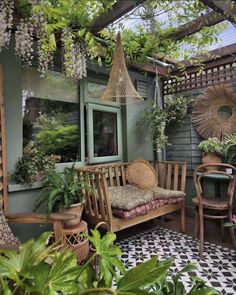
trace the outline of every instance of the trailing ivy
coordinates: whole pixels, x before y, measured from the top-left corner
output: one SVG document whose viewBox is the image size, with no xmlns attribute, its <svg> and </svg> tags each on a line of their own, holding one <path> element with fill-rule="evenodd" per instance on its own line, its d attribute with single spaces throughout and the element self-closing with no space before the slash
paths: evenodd
<svg viewBox="0 0 236 295">
<path fill-rule="evenodd" d="M 169 125 L 174 123 L 178 125 L 182 124 L 187 113 L 187 109 L 192 100 L 184 97 L 168 97 L 165 108 L 161 108 L 156 105 L 156 103 L 153 103 L 152 106 L 142 111 L 141 115 L 141 119 L 138 123 L 138 128 L 145 128 L 148 134 L 147 139 L 149 141 L 153 144 L 154 150 L 160 151 L 168 142 L 168 137 L 166 134 L 166 130 Z"/>
</svg>

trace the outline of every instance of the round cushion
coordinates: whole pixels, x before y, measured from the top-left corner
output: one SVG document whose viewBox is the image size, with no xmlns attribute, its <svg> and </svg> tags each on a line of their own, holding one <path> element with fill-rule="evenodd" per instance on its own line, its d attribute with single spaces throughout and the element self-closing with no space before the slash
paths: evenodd
<svg viewBox="0 0 236 295">
<path fill-rule="evenodd" d="M 156 173 L 154 169 L 149 163 L 148 161 L 144 160 L 136 160 L 132 162 L 128 165 L 127 172 L 127 179 L 129 183 L 143 189 L 150 189 L 156 187 L 157 187 L 158 183 L 157 182 L 157 177 Z"/>
</svg>

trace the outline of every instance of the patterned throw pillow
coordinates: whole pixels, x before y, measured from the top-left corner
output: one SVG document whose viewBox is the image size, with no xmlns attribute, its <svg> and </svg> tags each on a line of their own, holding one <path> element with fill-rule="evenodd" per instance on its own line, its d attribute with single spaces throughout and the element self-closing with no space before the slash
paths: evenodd
<svg viewBox="0 0 236 295">
<path fill-rule="evenodd" d="M 9 227 L 5 217 L 3 214 L 2 210 L 0 208 L 0 248 L 5 248 L 10 247 L 17 246 L 19 243 L 18 239 L 15 238 L 12 233 Z"/>
</svg>

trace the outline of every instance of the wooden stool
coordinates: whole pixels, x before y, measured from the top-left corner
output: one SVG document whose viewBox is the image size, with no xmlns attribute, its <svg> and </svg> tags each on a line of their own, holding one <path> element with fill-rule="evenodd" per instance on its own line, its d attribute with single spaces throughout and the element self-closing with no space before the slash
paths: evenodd
<svg viewBox="0 0 236 295">
<path fill-rule="evenodd" d="M 86 260 L 89 254 L 89 242 L 86 236 L 82 235 L 86 233 L 88 233 L 88 229 L 87 224 L 85 221 L 81 221 L 78 225 L 72 228 L 62 228 L 62 239 L 63 245 L 67 247 L 76 253 L 77 259 L 79 264 L 83 264 Z"/>
</svg>

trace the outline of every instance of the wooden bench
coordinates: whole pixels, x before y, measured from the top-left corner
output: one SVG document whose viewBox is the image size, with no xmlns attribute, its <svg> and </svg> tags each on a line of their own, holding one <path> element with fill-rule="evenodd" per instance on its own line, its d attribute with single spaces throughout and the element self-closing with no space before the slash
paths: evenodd
<svg viewBox="0 0 236 295">
<path fill-rule="evenodd" d="M 172 212 L 180 210 L 181 212 L 181 228 L 182 232 L 185 232 L 185 204 L 184 200 L 177 203 L 164 205 L 156 209 L 150 210 L 147 214 L 128 219 L 113 217 L 111 205 L 108 193 L 108 187 L 115 187 L 125 186 L 127 183 L 126 171 L 129 163 L 124 163 L 120 164 L 116 163 L 108 164 L 92 166 L 88 166 L 78 170 L 79 175 L 95 189 L 91 192 L 85 192 L 86 202 L 86 208 L 85 213 L 89 222 L 96 225 L 97 224 L 103 222 L 103 227 L 113 232 L 119 231 L 132 226 L 166 214 Z M 185 192 L 186 174 L 186 162 L 180 162 L 160 161 L 158 162 L 151 162 L 156 171 L 158 179 L 159 187 L 166 189 L 177 190 Z"/>
</svg>

